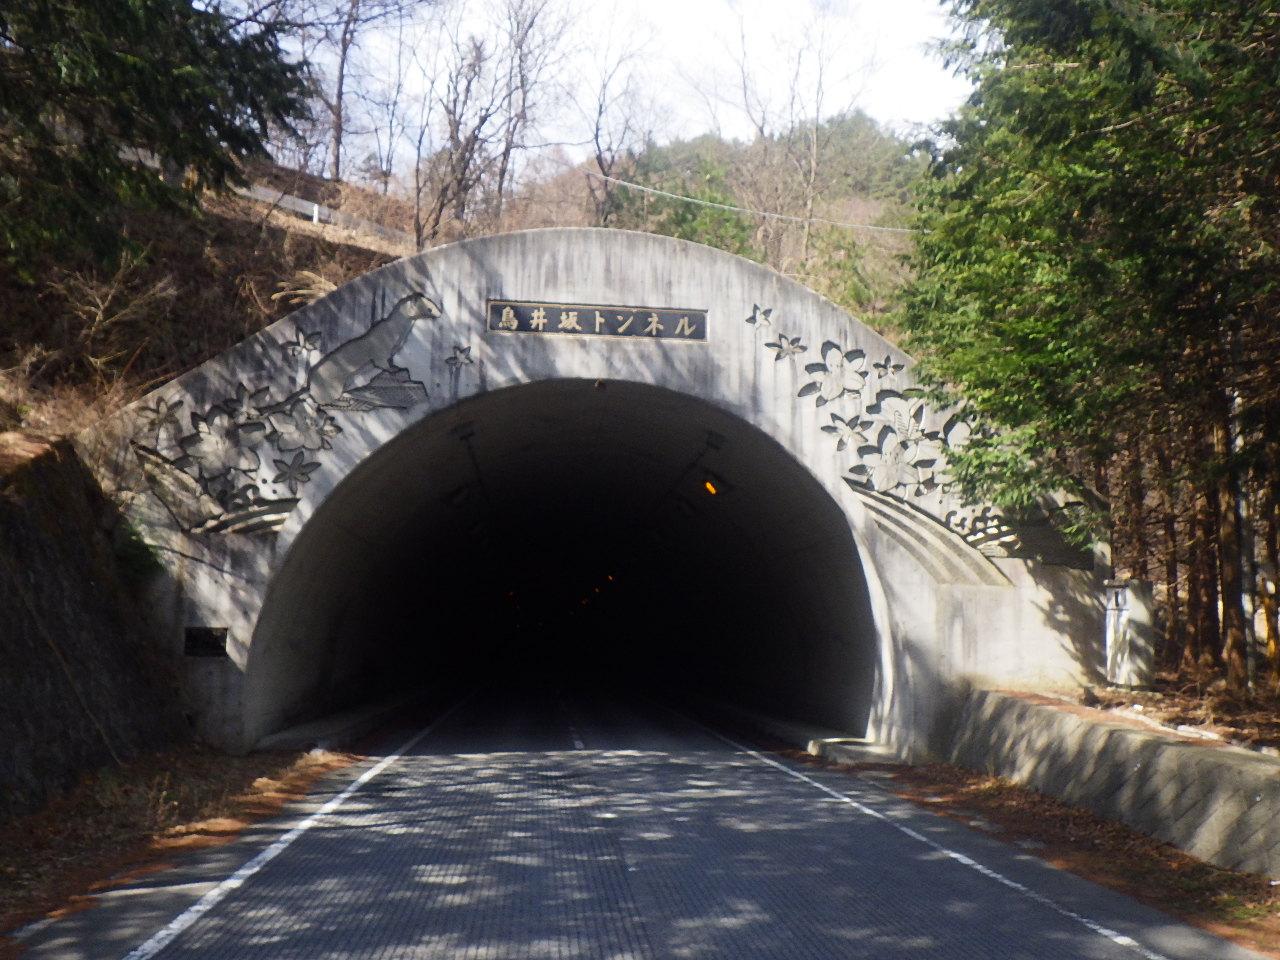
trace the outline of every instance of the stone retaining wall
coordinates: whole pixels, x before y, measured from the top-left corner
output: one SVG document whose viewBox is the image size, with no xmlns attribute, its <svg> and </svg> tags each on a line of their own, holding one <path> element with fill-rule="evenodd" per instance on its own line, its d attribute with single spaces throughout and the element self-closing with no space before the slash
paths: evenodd
<svg viewBox="0 0 1280 960">
<path fill-rule="evenodd" d="M 1109 722 L 1104 716 L 1092 718 L 1005 693 L 974 689 L 961 696 L 944 760 L 1008 779 L 1114 819 L 1174 845 L 1203 860 L 1231 869 L 1280 877 L 1280 761 L 1239 748 L 1210 745 Z"/>
<path fill-rule="evenodd" d="M 142 608 L 135 595 L 155 563 L 128 533 L 69 443 L 48 444 L 14 433 L 0 433 L 0 816 L 33 810 L 89 771 L 185 735 L 173 670 L 142 624 Z"/>
</svg>

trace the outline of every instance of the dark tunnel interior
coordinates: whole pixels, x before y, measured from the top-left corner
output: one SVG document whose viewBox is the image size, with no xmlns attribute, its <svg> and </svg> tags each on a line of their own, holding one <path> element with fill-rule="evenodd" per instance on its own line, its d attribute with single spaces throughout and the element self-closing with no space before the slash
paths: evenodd
<svg viewBox="0 0 1280 960">
<path fill-rule="evenodd" d="M 509 388 L 461 402 L 393 437 L 343 481 L 304 526 L 272 583 L 248 662 L 250 713 L 257 707 L 264 729 L 399 690 L 521 683 L 590 690 L 593 695 L 691 697 L 736 703 L 861 734 L 866 728 L 875 677 L 876 635 L 864 572 L 844 512 L 814 478 L 770 436 L 731 414 L 694 397 L 636 383 L 560 380 Z"/>
</svg>

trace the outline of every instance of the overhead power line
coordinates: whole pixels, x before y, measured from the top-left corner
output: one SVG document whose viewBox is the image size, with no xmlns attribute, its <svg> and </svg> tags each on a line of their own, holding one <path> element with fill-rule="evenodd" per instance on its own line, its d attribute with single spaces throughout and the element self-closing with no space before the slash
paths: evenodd
<svg viewBox="0 0 1280 960">
<path fill-rule="evenodd" d="M 819 217 L 800 217 L 773 212 L 756 210 L 677 194 L 609 176 L 590 170 L 585 170 L 586 175 L 626 188 L 653 195 L 713 208 L 765 218 L 797 223 L 817 223 L 847 229 L 858 229 L 877 232 L 907 234 L 922 232 L 914 228 L 890 227 L 860 223 L 841 222 Z"/>
</svg>

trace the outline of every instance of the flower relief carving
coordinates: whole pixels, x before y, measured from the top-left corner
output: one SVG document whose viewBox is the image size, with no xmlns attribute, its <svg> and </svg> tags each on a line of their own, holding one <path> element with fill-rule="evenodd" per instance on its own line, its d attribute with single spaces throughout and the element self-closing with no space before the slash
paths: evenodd
<svg viewBox="0 0 1280 960">
<path fill-rule="evenodd" d="M 864 431 L 872 425 L 873 421 L 860 419 L 856 416 L 852 416 L 846 419 L 835 413 L 830 413 L 831 423 L 821 427 L 822 431 L 836 437 L 836 452 L 842 452 L 851 447 L 856 451 L 868 442 Z"/>
<path fill-rule="evenodd" d="M 745 318 L 745 322 L 762 330 L 766 329 L 772 325 L 772 308 L 765 308 L 757 304 L 753 304 L 750 314 Z"/>
<path fill-rule="evenodd" d="M 472 347 L 469 345 L 459 345 L 454 346 L 451 355 L 445 358 L 446 365 L 453 371 L 457 371 L 464 367 L 473 365 L 475 361 L 472 355 Z"/>
<path fill-rule="evenodd" d="M 879 380 L 892 379 L 905 369 L 905 364 L 894 361 L 891 355 L 886 355 L 883 360 L 872 363 Z"/>
<path fill-rule="evenodd" d="M 961 507 L 952 495 L 952 480 L 947 470 L 946 449 L 964 446 L 971 434 L 971 425 L 954 415 L 939 430 L 925 427 L 931 420 L 930 411 L 919 390 L 900 380 L 907 364 L 889 353 L 874 361 L 860 348 L 847 348 L 830 339 L 819 347 L 816 358 L 802 367 L 806 378 L 796 393 L 797 400 L 812 399 L 817 407 L 826 407 L 829 421 L 819 428 L 833 440 L 836 454 L 856 453 L 856 460 L 845 473 L 852 486 L 903 501 L 912 502 L 975 545 L 1008 541 L 1016 536 L 1006 520 L 989 507 Z M 792 358 L 807 350 L 799 338 L 780 334 L 763 345 L 774 352 L 775 361 Z M 745 321 L 759 328 L 773 326 L 773 310 L 755 303 Z"/>
<path fill-rule="evenodd" d="M 801 341 L 801 336 L 791 337 L 780 334 L 776 341 L 768 342 L 764 346 L 775 351 L 775 362 L 797 356 L 808 349 Z"/>
<path fill-rule="evenodd" d="M 368 329 L 324 353 L 322 334 L 296 327 L 291 339 L 276 344 L 280 361 L 264 383 L 237 383 L 234 392 L 199 411 L 184 411 L 184 400 L 161 400 L 141 412 L 132 445 L 149 487 L 180 527 L 191 532 L 246 532 L 278 528 L 298 501 L 302 486 L 310 482 L 342 429 L 337 416 L 353 416 L 379 409 L 407 409 L 428 399 L 426 387 L 395 361 L 416 323 L 439 318 L 439 308 L 421 292 L 411 292 L 388 307 L 385 296 L 372 301 Z"/>
<path fill-rule="evenodd" d="M 295 372 L 297 387 L 305 382 L 307 372 L 322 354 L 323 335 L 318 331 L 308 332 L 299 327 L 295 332 L 294 338 L 279 344 L 287 370 Z"/>
<path fill-rule="evenodd" d="M 889 390 L 877 392 L 876 402 L 867 408 L 867 426 L 863 429 L 869 441 L 858 448 L 859 462 L 849 469 L 849 475 L 855 482 L 879 493 L 918 498 L 939 488 L 938 472 L 942 457 L 943 440 L 940 433 L 926 430 L 923 426 L 927 409 L 922 399 Z"/>
<path fill-rule="evenodd" d="M 808 363 L 804 366 L 805 373 L 814 378 L 802 386 L 797 394 L 798 399 L 814 396 L 816 405 L 821 406 L 841 399 L 849 395 L 860 396 L 867 381 L 867 360 L 865 351 L 859 349 L 845 350 L 833 341 L 825 341 L 820 348 L 820 361 Z"/>
</svg>

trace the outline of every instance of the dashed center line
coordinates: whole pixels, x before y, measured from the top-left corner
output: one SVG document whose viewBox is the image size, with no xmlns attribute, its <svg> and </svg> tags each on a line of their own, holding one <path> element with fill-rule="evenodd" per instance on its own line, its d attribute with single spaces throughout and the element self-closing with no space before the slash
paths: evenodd
<svg viewBox="0 0 1280 960">
<path fill-rule="evenodd" d="M 562 699 L 559 703 L 560 708 L 565 717 L 565 721 L 569 731 L 574 748 L 580 751 L 585 749 L 585 744 L 580 735 L 577 727 L 573 722 L 568 706 Z"/>
</svg>

